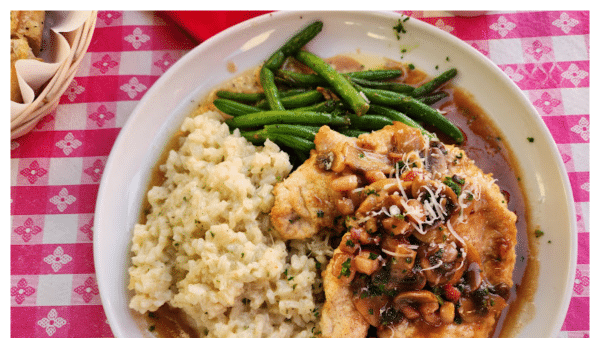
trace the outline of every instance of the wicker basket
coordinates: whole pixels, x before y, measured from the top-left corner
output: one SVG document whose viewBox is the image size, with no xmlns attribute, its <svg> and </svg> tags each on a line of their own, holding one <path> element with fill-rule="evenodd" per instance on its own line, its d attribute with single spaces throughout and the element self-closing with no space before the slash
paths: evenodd
<svg viewBox="0 0 600 338">
<path fill-rule="evenodd" d="M 56 108 L 62 95 L 71 83 L 80 64 L 90 44 L 97 18 L 97 11 L 92 11 L 90 16 L 81 27 L 74 32 L 75 36 L 73 42 L 70 52 L 66 60 L 61 64 L 56 73 L 46 85 L 42 91 L 28 107 L 17 115 L 11 118 L 11 139 L 14 139 L 27 133 L 34 128 L 38 121 Z"/>
</svg>

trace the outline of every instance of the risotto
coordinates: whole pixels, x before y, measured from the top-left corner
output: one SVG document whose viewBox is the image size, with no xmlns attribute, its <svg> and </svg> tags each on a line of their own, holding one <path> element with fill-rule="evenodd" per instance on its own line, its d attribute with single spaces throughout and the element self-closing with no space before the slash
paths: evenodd
<svg viewBox="0 0 600 338">
<path fill-rule="evenodd" d="M 208 337 L 311 337 L 318 328 L 318 314 L 322 303 L 318 296 L 322 291 L 320 266 L 326 264 L 332 253 L 326 237 L 314 237 L 310 241 L 294 240 L 285 242 L 270 225 L 269 212 L 274 203 L 273 186 L 288 175 L 292 168 L 288 155 L 270 141 L 259 147 L 252 145 L 236 131 L 231 134 L 220 113 L 209 111 L 194 117 L 186 118 L 180 129 L 188 136 L 181 138 L 179 150 L 170 150 L 166 163 L 160 166 L 165 178 L 163 185 L 151 187 L 147 195 L 150 206 L 145 224 L 135 224 L 132 242 L 132 265 L 129 270 L 129 289 L 135 291 L 129 306 L 140 313 L 153 312 L 166 305 L 183 310 L 196 331 Z"/>
</svg>

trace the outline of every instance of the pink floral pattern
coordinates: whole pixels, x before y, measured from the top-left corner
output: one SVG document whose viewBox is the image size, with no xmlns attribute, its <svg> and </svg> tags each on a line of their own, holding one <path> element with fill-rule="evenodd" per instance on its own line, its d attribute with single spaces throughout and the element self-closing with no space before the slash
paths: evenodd
<svg viewBox="0 0 600 338">
<path fill-rule="evenodd" d="M 20 171 L 20 175 L 21 174 L 26 177 L 29 182 L 29 183 L 34 184 L 38 179 L 39 178 L 47 174 L 49 172 L 45 169 L 40 167 L 37 161 L 38 160 L 34 160 L 28 167 Z"/>
<path fill-rule="evenodd" d="M 561 76 L 565 79 L 569 80 L 570 81 L 576 86 L 584 79 L 588 77 L 589 73 L 586 71 L 581 69 L 575 64 L 570 64 L 567 70 L 562 73 Z"/>
<path fill-rule="evenodd" d="M 82 145 L 82 142 L 76 139 L 75 139 L 74 135 L 70 132 L 69 133 L 65 135 L 64 139 L 56 143 L 56 146 L 61 149 L 62 149 L 65 155 L 69 155 L 74 151 L 72 150 L 76 149 Z"/>
<path fill-rule="evenodd" d="M 582 294 L 587 286 L 588 288 L 590 284 L 590 282 L 589 277 L 583 275 L 580 269 L 576 269 L 575 281 L 574 286 L 574 291 L 578 294 Z"/>
<path fill-rule="evenodd" d="M 68 322 L 63 318 L 58 316 L 58 312 L 54 309 L 51 309 L 47 316 L 41 319 L 37 323 L 38 325 L 45 329 L 45 331 L 48 336 L 52 336 L 58 329 L 64 326 Z"/>
<path fill-rule="evenodd" d="M 24 302 L 25 298 L 34 294 L 36 290 L 33 287 L 29 286 L 25 278 L 21 278 L 17 283 L 17 285 L 13 287 L 11 287 L 11 297 L 15 297 L 15 301 L 17 304 L 21 304 Z"/>
<path fill-rule="evenodd" d="M 569 33 L 573 27 L 574 28 L 578 23 L 579 25 L 579 21 L 575 19 L 570 17 L 567 13 L 560 13 L 560 18 L 553 21 L 552 24 L 553 25 L 559 28 L 565 33 Z"/>
<path fill-rule="evenodd" d="M 86 303 L 88 303 L 92 300 L 94 296 L 99 294 L 98 286 L 92 277 L 88 277 L 84 284 L 77 287 L 73 290 L 78 294 L 81 295 L 83 299 Z"/>
<path fill-rule="evenodd" d="M 535 106 L 541 109 L 544 113 L 549 114 L 553 111 L 553 109 L 559 105 L 560 105 L 561 101 L 552 97 L 548 92 L 544 92 L 539 99 L 538 99 L 533 102 L 534 106 Z"/>
<path fill-rule="evenodd" d="M 525 49 L 525 53 L 532 55 L 535 59 L 539 61 L 542 57 L 543 55 L 548 53 L 552 50 L 550 47 L 543 45 L 541 41 L 539 40 L 535 40 L 531 45 Z"/>
<path fill-rule="evenodd" d="M 66 188 L 62 188 L 59 193 L 59 194 L 54 196 L 50 198 L 50 202 L 56 205 L 59 211 L 61 212 L 65 211 L 68 206 L 72 204 L 76 201 L 75 197 L 69 194 L 68 190 Z"/>
<path fill-rule="evenodd" d="M 500 16 L 497 21 L 491 25 L 490 26 L 491 29 L 498 32 L 498 33 L 501 37 L 505 37 L 508 33 L 516 27 L 516 24 L 507 20 L 505 16 Z"/>
<path fill-rule="evenodd" d="M 150 36 L 144 34 L 142 30 L 138 27 L 136 27 L 132 33 L 132 34 L 128 35 L 124 38 L 127 42 L 131 43 L 134 49 L 139 49 L 142 45 L 144 43 L 150 40 Z"/>
<path fill-rule="evenodd" d="M 85 224 L 84 226 L 80 227 L 81 232 L 82 232 L 87 235 L 90 241 L 93 240 L 93 220 L 91 220 L 91 221 Z"/>
<path fill-rule="evenodd" d="M 91 120 L 95 121 L 98 127 L 103 127 L 106 122 L 107 121 L 112 119 L 115 117 L 114 113 L 108 111 L 105 105 L 101 105 L 96 112 L 94 112 L 88 116 Z"/>
<path fill-rule="evenodd" d="M 99 182 L 103 172 L 104 166 L 103 162 L 99 159 L 97 159 L 93 164 L 91 167 L 85 169 L 84 171 L 87 175 L 91 176 L 94 182 Z"/>
<path fill-rule="evenodd" d="M 107 54 L 105 54 L 102 58 L 101 60 L 97 61 L 92 64 L 94 67 L 98 68 L 101 73 L 103 74 L 107 73 L 110 69 L 116 67 L 119 63 L 111 59 L 111 57 Z"/>
<path fill-rule="evenodd" d="M 132 77 L 129 81 L 129 82 L 124 84 L 119 88 L 123 91 L 126 92 L 128 96 L 132 99 L 134 98 L 140 93 L 146 90 L 148 88 L 143 84 L 139 82 L 139 81 L 136 77 Z"/>
<path fill-rule="evenodd" d="M 584 117 L 583 117 L 579 120 L 578 124 L 572 127 L 571 130 L 572 131 L 578 134 L 582 137 L 583 140 L 588 141 L 589 139 L 589 132 L 590 122 Z"/>
<path fill-rule="evenodd" d="M 43 260 L 45 263 L 49 264 L 54 272 L 58 272 L 62 267 L 64 265 L 72 261 L 72 257 L 65 253 L 61 246 L 57 246 L 53 253 L 45 257 Z"/>
<path fill-rule="evenodd" d="M 162 70 L 162 72 L 165 72 L 175 61 L 171 56 L 171 54 L 165 52 L 161 59 L 158 60 L 153 64 Z"/>
<path fill-rule="evenodd" d="M 66 95 L 69 100 L 69 101 L 73 102 L 79 94 L 83 93 L 86 89 L 84 87 L 78 84 L 77 80 L 73 80 L 63 95 Z"/>
<path fill-rule="evenodd" d="M 115 11 L 102 11 L 98 13 L 98 19 L 102 20 L 107 25 L 111 25 L 113 21 L 122 17 L 122 16 L 121 12 Z"/>
<path fill-rule="evenodd" d="M 41 232 L 43 230 L 39 226 L 35 225 L 32 219 L 33 218 L 27 218 L 23 225 L 22 225 L 18 227 L 13 231 L 19 235 L 20 235 L 24 242 L 29 242 L 33 236 Z"/>
</svg>

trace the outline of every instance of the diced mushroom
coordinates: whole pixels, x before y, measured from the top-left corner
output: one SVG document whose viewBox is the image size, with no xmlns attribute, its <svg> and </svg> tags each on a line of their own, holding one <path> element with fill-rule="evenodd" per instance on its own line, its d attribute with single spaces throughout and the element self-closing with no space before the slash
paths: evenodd
<svg viewBox="0 0 600 338">
<path fill-rule="evenodd" d="M 362 250 L 354 259 L 354 261 L 357 272 L 364 273 L 364 274 L 371 275 L 381 267 L 381 261 L 377 258 L 380 256 L 372 251 L 366 250 Z"/>
<path fill-rule="evenodd" d="M 454 322 L 455 316 L 455 307 L 453 303 L 451 302 L 444 302 L 440 307 L 440 317 L 443 323 L 448 324 Z"/>
</svg>

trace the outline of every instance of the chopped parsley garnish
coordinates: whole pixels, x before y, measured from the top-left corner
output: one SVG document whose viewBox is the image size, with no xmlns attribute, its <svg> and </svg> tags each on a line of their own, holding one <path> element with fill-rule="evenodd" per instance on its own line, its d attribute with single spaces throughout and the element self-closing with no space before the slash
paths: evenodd
<svg viewBox="0 0 600 338">
<path fill-rule="evenodd" d="M 443 183 L 450 187 L 454 193 L 458 196 L 460 195 L 462 190 L 460 186 L 450 177 L 445 177 Z"/>
<path fill-rule="evenodd" d="M 339 277 L 337 278 L 341 278 L 342 276 L 349 277 L 351 274 L 351 258 L 347 258 L 347 260 L 340 266 L 342 266 Z"/>
<path fill-rule="evenodd" d="M 531 143 L 535 142 L 534 141 L 534 138 L 532 137 L 527 137 L 527 140 Z"/>
<path fill-rule="evenodd" d="M 317 217 L 322 218 L 324 217 L 324 212 L 322 210 L 318 210 L 317 213 Z"/>
<path fill-rule="evenodd" d="M 544 232 L 538 229 L 536 229 L 535 232 L 535 237 L 538 238 L 544 235 Z"/>
<path fill-rule="evenodd" d="M 404 27 L 403 22 L 404 22 L 409 19 L 408 18 L 407 16 L 404 20 L 402 19 L 398 19 L 397 25 L 393 26 L 394 31 L 396 32 L 396 36 L 399 41 L 400 38 L 400 34 L 402 34 L 406 33 L 406 29 Z"/>
<path fill-rule="evenodd" d="M 346 246 L 350 247 L 354 247 L 354 242 L 350 239 L 348 239 L 345 244 L 346 244 Z"/>
<path fill-rule="evenodd" d="M 378 255 L 374 253 L 370 252 L 372 253 L 369 253 L 369 258 L 370 260 L 374 260 L 378 258 Z"/>
</svg>

